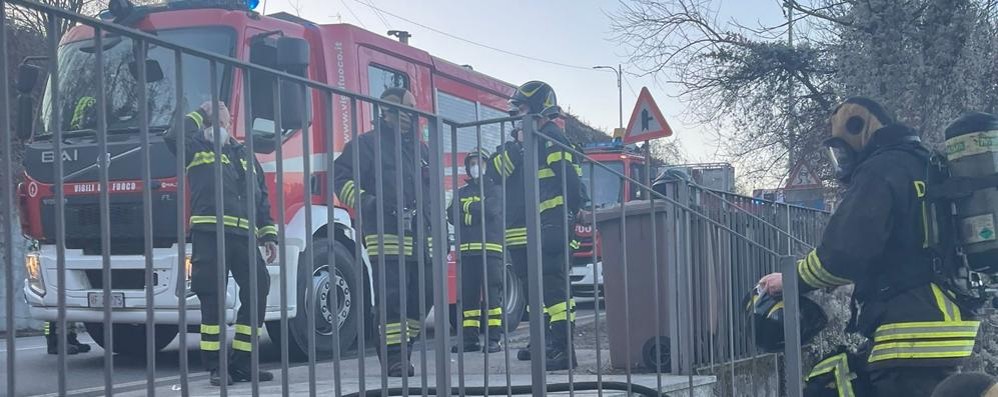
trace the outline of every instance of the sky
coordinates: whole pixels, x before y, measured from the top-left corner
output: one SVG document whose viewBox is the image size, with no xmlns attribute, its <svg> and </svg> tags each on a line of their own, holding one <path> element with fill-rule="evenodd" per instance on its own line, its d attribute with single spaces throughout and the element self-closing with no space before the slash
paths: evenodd
<svg viewBox="0 0 998 397">
<path fill-rule="evenodd" d="M 319 23 L 349 23 L 383 35 L 390 29 L 411 32 L 410 44 L 455 63 L 472 65 L 476 70 L 514 84 L 535 80 L 547 81 L 556 90 L 560 104 L 593 126 L 609 132 L 618 125 L 618 92 L 614 72 L 606 70 L 593 70 L 592 66 L 622 64 L 626 73 L 622 91 L 625 127 L 642 86 L 647 86 L 675 134 L 665 139 L 678 140 L 689 162 L 710 162 L 724 160 L 719 156 L 714 133 L 690 120 L 687 106 L 677 98 L 677 88 L 664 83 L 673 77 L 666 74 L 651 76 L 635 76 L 640 72 L 636 66 L 627 64 L 628 56 L 621 44 L 613 41 L 610 14 L 619 8 L 618 0 L 515 0 L 493 1 L 458 0 L 263 0 L 258 10 L 267 13 L 285 11 Z M 783 18 L 778 0 L 715 0 L 712 5 L 719 21 L 726 23 L 736 19 L 743 24 L 778 21 Z M 450 35 L 501 50 L 570 66 L 559 65 L 515 56 L 447 36 Z M 433 31 L 418 25 L 425 25 L 446 34 Z"/>
</svg>

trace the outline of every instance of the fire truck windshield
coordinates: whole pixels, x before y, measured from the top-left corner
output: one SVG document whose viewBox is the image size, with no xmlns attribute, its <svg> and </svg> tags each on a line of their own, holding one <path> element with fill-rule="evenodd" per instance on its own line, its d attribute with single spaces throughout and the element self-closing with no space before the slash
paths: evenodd
<svg viewBox="0 0 998 397">
<path fill-rule="evenodd" d="M 96 51 L 94 39 L 65 43 L 58 50 L 58 65 L 60 96 L 61 127 L 64 132 L 97 129 L 97 116 L 95 96 L 99 86 L 96 67 Z M 136 64 L 136 48 L 132 39 L 118 36 L 106 36 L 102 41 L 103 48 L 107 127 L 113 131 L 137 131 L 139 115 Z M 147 52 L 147 103 L 149 126 L 154 129 L 165 129 L 170 125 L 176 106 L 176 75 L 175 52 L 166 48 L 150 45 Z M 233 51 L 234 34 L 230 29 L 214 27 L 163 30 L 154 33 L 160 38 L 205 51 L 228 55 Z M 209 61 L 184 54 L 182 58 L 183 96 L 182 105 L 185 114 L 211 98 Z M 51 134 L 55 127 L 52 113 L 51 80 L 47 84 L 42 102 L 41 131 L 36 131 L 36 137 Z M 217 72 L 221 98 L 226 98 L 227 83 L 225 77 L 230 75 L 229 69 L 220 65 Z M 149 72 L 153 62 L 162 70 L 162 79 Z"/>
<path fill-rule="evenodd" d="M 622 182 L 619 176 L 599 166 L 590 167 L 588 164 L 582 164 L 582 170 L 583 174 L 581 180 L 587 191 L 589 191 L 590 175 L 591 168 L 595 173 L 592 178 L 597 188 L 593 194 L 592 200 L 597 208 L 620 203 L 622 195 Z M 623 174 L 624 170 L 623 164 L 620 160 L 602 163 L 614 171 Z"/>
</svg>

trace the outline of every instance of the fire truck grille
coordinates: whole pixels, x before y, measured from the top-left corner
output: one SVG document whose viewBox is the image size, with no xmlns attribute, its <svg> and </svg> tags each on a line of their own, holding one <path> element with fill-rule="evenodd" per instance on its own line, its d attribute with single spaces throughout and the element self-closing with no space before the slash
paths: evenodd
<svg viewBox="0 0 998 397">
<path fill-rule="evenodd" d="M 144 215 L 141 203 L 127 202 L 116 203 L 112 202 L 109 207 L 110 235 L 111 255 L 138 255 L 144 253 Z M 65 235 L 66 247 L 70 249 L 83 249 L 85 254 L 94 255 L 101 254 L 101 214 L 99 202 L 70 202 L 65 205 Z M 176 240 L 176 206 L 173 200 L 158 202 L 153 204 L 153 248 L 169 248 Z M 53 241 L 55 236 L 55 205 L 45 205 L 43 209 L 43 223 L 46 236 Z"/>
<path fill-rule="evenodd" d="M 145 269 L 119 269 L 115 270 L 111 270 L 111 289 L 122 290 L 143 290 L 145 286 L 144 278 L 145 274 Z M 85 270 L 85 273 L 92 289 L 103 289 L 103 270 L 97 270 Z M 157 274 L 153 272 L 153 285 L 157 284 Z"/>
</svg>

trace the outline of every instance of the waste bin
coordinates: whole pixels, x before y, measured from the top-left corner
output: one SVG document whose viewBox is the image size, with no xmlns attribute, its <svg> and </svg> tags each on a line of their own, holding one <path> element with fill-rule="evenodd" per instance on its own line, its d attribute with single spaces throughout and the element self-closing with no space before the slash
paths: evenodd
<svg viewBox="0 0 998 397">
<path fill-rule="evenodd" d="M 655 242 L 652 233 L 652 206 L 650 201 L 632 201 L 624 204 L 623 212 L 619 206 L 597 210 L 594 216 L 601 238 L 607 329 L 609 339 L 611 364 L 616 368 L 625 368 L 630 361 L 630 366 L 656 369 L 656 356 L 661 357 L 662 371 L 669 371 L 669 329 L 667 297 L 667 256 L 666 243 L 669 239 L 669 224 L 666 210 L 672 206 L 663 201 L 655 201 Z M 655 324 L 655 271 L 658 267 L 658 328 Z M 621 241 L 624 224 L 626 218 L 626 241 Z M 627 256 L 625 275 L 624 256 L 625 249 Z M 657 251 L 657 259 L 652 255 Z"/>
</svg>

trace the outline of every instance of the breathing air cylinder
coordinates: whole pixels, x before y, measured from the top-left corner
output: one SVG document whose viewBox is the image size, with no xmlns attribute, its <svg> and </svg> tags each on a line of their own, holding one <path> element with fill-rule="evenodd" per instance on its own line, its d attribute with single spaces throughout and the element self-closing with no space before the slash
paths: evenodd
<svg viewBox="0 0 998 397">
<path fill-rule="evenodd" d="M 991 176 L 998 173 L 998 116 L 986 113 L 976 112 L 963 115 L 945 129 L 947 164 L 951 179 L 978 179 Z M 996 216 L 998 216 L 998 188 L 976 186 L 975 189 L 955 199 L 956 214 L 956 226 L 959 230 L 959 239 L 971 269 L 978 272 L 994 274 L 998 272 L 998 236 L 996 236 Z"/>
</svg>

